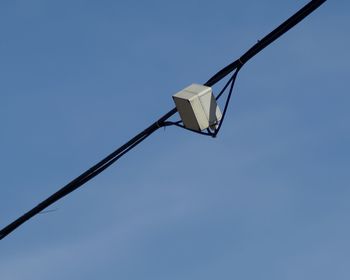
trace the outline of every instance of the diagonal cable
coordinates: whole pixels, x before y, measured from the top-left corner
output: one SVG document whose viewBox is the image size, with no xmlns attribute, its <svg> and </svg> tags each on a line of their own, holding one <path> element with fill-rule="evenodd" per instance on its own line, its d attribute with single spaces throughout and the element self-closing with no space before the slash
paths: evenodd
<svg viewBox="0 0 350 280">
<path fill-rule="evenodd" d="M 87 182 L 99 174 L 132 149 L 161 127 L 164 126 L 166 121 L 177 112 L 175 107 L 148 127 L 119 148 L 83 173 L 52 195 L 2 229 L 0 232 L 0 240 L 5 237 L 17 228 L 55 202 L 82 186 Z M 296 13 L 257 43 L 238 59 L 222 69 L 209 79 L 204 85 L 211 87 L 235 70 L 240 68 L 253 57 L 285 33 L 296 25 L 323 4 L 327 0 L 312 0 Z M 226 114 L 228 103 L 225 106 L 226 110 L 224 110 Z"/>
</svg>

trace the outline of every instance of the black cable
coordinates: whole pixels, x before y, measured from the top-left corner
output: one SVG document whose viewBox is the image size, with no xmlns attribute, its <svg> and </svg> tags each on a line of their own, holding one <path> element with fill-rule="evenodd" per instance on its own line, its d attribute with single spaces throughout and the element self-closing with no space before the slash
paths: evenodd
<svg viewBox="0 0 350 280">
<path fill-rule="evenodd" d="M 206 133 L 201 131 L 194 130 L 186 127 L 180 124 L 179 121 L 175 122 L 174 122 L 166 121 L 168 122 L 164 122 L 164 126 L 174 126 L 179 127 L 186 130 L 202 135 L 209 136 L 213 136 L 214 134 L 209 131 L 210 132 Z"/>
<path fill-rule="evenodd" d="M 309 15 L 325 2 L 327 0 L 312 0 L 306 5 L 296 13 L 288 19 L 266 36 L 257 43 L 238 59 L 221 70 L 208 80 L 205 85 L 210 86 L 214 85 L 223 78 L 239 67 L 242 66 L 262 50 L 273 42 L 292 28 Z"/>
<path fill-rule="evenodd" d="M 218 101 L 227 88 L 231 83 L 234 77 L 233 74 L 231 77 L 227 82 L 219 93 L 216 97 L 216 101 L 217 99 Z"/>
<path fill-rule="evenodd" d="M 224 121 L 225 116 L 227 112 L 228 107 L 232 94 L 235 83 L 238 73 L 241 68 L 239 67 L 234 73 L 231 78 L 231 83 L 228 96 L 226 100 L 226 101 L 222 115 L 221 119 L 218 126 L 215 130 L 213 137 L 216 137 L 220 130 Z"/>
<path fill-rule="evenodd" d="M 95 177 L 106 169 L 114 163 L 120 158 L 143 141 L 149 136 L 151 135 L 151 133 L 146 135 L 136 141 L 131 145 L 123 151 L 106 163 L 98 169 L 91 173 L 79 182 L 80 185 L 82 185 L 88 181 L 89 181 Z"/>
<path fill-rule="evenodd" d="M 43 211 L 43 210 L 57 201 L 75 190 L 99 174 L 111 165 L 117 160 L 154 132 L 159 126 L 152 125 L 147 129 L 139 134 L 122 146 L 108 156 L 76 178 L 58 191 L 40 203 L 35 207 L 26 213 L 4 228 L 0 232 L 0 240 L 3 238 L 29 219 Z"/>
<path fill-rule="evenodd" d="M 30 210 L 8 225 L 0 231 L 0 240 L 5 237 L 28 220 L 36 215 L 55 202 L 77 189 L 90 180 L 99 174 L 128 152 L 133 148 L 144 140 L 159 128 L 165 126 L 166 121 L 178 111 L 174 108 L 161 117 L 147 128 L 102 160 L 76 178 L 65 186 Z M 312 0 L 305 6 L 295 14 L 269 34 L 251 48 L 239 59 L 230 64 L 218 72 L 205 83 L 204 85 L 211 87 L 235 70 L 241 67 L 249 60 L 270 44 L 297 24 L 324 3 L 327 0 Z M 223 113 L 227 113 L 225 109 Z"/>
</svg>

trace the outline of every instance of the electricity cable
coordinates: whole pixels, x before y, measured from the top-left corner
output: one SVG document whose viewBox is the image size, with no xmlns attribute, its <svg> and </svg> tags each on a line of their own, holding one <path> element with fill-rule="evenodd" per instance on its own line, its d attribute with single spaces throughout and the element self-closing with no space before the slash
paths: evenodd
<svg viewBox="0 0 350 280">
<path fill-rule="evenodd" d="M 5 227 L 0 232 L 0 240 L 7 236 L 17 228 L 30 219 L 41 212 L 49 206 L 77 189 L 102 172 L 124 155 L 143 141 L 160 128 L 170 125 L 182 126 L 177 122 L 168 122 L 167 120 L 177 112 L 175 107 L 144 130 L 96 164 L 43 201 Z M 217 130 L 217 134 L 221 127 L 230 99 L 236 77 L 240 68 L 253 57 L 305 18 L 323 4 L 327 0 L 312 0 L 296 13 L 257 43 L 238 59 L 222 69 L 210 78 L 204 85 L 211 87 L 220 81 L 235 70 L 237 70 L 217 98 L 219 98 L 227 87 L 231 84 L 230 91 L 226 101 L 222 119 Z M 201 134 L 209 135 L 202 132 Z"/>
</svg>

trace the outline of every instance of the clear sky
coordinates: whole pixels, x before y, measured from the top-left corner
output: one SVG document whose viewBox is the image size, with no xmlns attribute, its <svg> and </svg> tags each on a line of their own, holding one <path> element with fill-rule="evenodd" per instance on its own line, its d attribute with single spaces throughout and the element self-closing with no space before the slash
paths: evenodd
<svg viewBox="0 0 350 280">
<path fill-rule="evenodd" d="M 233 99 L 219 137 L 211 139 L 176 128 L 161 129 L 112 167 L 79 190 L 49 208 L 56 211 L 37 216 L 0 242 L 0 276 L 1 280 L 64 279 L 163 279 L 228 279 L 251 280 L 297 279 L 340 280 L 350 279 L 350 204 L 349 59 L 350 2 L 329 0 L 319 10 L 248 63 L 239 74 Z M 244 51 L 305 4 L 306 0 L 199 1 L 191 0 L 163 1 L 83 1 L 5 0 L 0 2 L 0 169 L 0 228 L 22 214 L 119 146 L 173 107 L 171 95 L 192 83 L 203 83 L 215 72 L 241 55 Z"/>
</svg>

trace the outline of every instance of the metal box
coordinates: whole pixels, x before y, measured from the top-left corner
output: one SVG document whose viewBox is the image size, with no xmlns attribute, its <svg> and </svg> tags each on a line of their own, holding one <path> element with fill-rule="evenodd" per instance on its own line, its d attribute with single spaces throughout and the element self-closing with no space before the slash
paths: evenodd
<svg viewBox="0 0 350 280">
<path fill-rule="evenodd" d="M 220 110 L 217 104 L 211 88 L 203 85 L 197 84 L 192 84 L 181 91 L 172 96 L 176 106 L 185 127 L 197 131 L 201 131 L 210 127 L 213 129 L 220 120 L 222 115 Z"/>
</svg>

